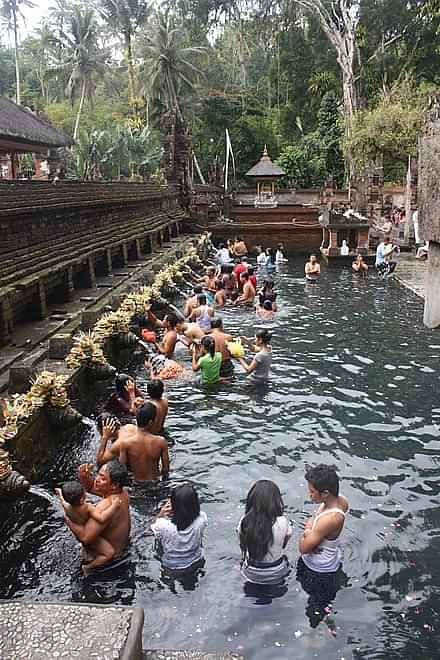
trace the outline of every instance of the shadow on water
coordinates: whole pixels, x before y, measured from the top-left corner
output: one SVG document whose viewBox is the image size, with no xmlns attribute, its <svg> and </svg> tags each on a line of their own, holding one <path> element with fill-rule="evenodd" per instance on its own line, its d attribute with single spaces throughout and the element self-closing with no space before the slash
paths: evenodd
<svg viewBox="0 0 440 660">
<path fill-rule="evenodd" d="M 281 308 L 273 328 L 273 377 L 269 388 L 255 389 L 246 385 L 240 366 L 232 383 L 208 391 L 184 380 L 166 385 L 171 408 L 166 433 L 172 440 L 172 484 L 190 481 L 196 486 L 209 521 L 205 545 L 206 564 L 189 584 L 162 574 L 150 526 L 159 508 L 169 494 L 170 483 L 146 492 L 134 485 L 130 490 L 133 522 L 130 556 L 115 574 L 83 579 L 79 572 L 79 546 L 64 524 L 62 513 L 54 495 L 54 487 L 75 476 L 78 464 L 95 459 L 98 437 L 93 418 L 79 436 L 74 436 L 42 479 L 22 501 L 0 502 L 0 597 L 7 598 L 136 604 L 146 608 L 145 644 L 154 647 L 219 649 L 228 647 L 243 652 L 248 659 L 271 660 L 282 658 L 335 660 L 344 657 L 407 660 L 437 658 L 439 645 L 440 523 L 439 407 L 435 402 L 433 384 L 439 376 L 440 340 L 422 325 L 422 302 L 392 281 L 353 277 L 348 271 L 325 271 L 318 285 L 304 284 L 302 263 L 292 262 L 288 271 L 275 274 Z M 294 567 L 298 558 L 297 545 L 304 521 L 314 508 L 306 501 L 305 464 L 324 461 L 337 464 L 342 478 L 342 491 L 352 503 L 345 530 L 344 576 L 327 602 L 316 602 L 296 578 L 295 569 L 278 593 L 262 593 L 243 583 L 236 529 L 250 484 L 261 477 L 275 480 L 280 488 L 295 532 L 286 552 Z M 249 336 L 259 326 L 250 311 L 225 309 L 222 313 L 227 330 Z M 147 377 L 141 363 L 129 368 L 144 389 Z"/>
</svg>

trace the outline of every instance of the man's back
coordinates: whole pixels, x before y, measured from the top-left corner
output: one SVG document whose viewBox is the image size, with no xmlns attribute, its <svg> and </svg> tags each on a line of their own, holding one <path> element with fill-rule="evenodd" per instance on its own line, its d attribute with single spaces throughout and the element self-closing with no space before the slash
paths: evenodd
<svg viewBox="0 0 440 660">
<path fill-rule="evenodd" d="M 126 454 L 126 460 L 133 473 L 134 479 L 140 481 L 158 479 L 164 471 L 167 472 L 167 468 L 168 458 L 168 448 L 165 439 L 142 430 L 138 429 L 136 433 L 123 440 L 121 444 L 121 459 Z M 159 465 L 162 460 L 162 469 Z"/>
<path fill-rule="evenodd" d="M 164 421 L 167 415 L 168 411 L 168 400 L 163 397 L 159 399 L 152 399 L 152 403 L 153 403 L 156 409 L 156 415 L 154 421 L 151 426 L 151 432 L 153 435 L 163 432 Z"/>
</svg>

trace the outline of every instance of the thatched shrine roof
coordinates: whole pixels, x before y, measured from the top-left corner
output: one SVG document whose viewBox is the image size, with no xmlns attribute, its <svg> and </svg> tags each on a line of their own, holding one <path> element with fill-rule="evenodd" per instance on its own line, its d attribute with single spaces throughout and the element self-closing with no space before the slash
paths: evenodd
<svg viewBox="0 0 440 660">
<path fill-rule="evenodd" d="M 53 127 L 47 120 L 35 114 L 30 110 L 20 106 L 5 97 L 0 97 L 0 151 L 7 152 L 26 152 L 71 145 L 71 139 L 67 136 Z"/>
<path fill-rule="evenodd" d="M 272 178 L 281 176 L 285 175 L 285 171 L 280 167 L 272 162 L 268 154 L 266 146 L 265 146 L 262 157 L 246 174 L 246 176 L 268 178 Z"/>
</svg>

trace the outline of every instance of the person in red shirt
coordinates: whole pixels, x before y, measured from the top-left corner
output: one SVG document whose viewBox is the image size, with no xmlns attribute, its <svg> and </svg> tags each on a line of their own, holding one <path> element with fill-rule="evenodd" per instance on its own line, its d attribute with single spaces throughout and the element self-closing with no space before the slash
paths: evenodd
<svg viewBox="0 0 440 660">
<path fill-rule="evenodd" d="M 247 259 L 246 257 L 242 257 L 241 262 L 237 264 L 234 268 L 234 273 L 236 276 L 240 289 L 242 289 L 241 274 L 247 271 L 248 271 L 248 266 Z"/>
</svg>

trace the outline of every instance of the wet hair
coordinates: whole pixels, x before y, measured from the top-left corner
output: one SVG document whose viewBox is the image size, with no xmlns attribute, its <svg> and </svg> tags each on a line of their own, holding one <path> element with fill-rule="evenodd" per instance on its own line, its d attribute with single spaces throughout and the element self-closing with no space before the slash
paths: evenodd
<svg viewBox="0 0 440 660">
<path fill-rule="evenodd" d="M 323 464 L 319 464 L 315 466 L 307 468 L 305 475 L 306 480 L 320 493 L 322 493 L 327 490 L 330 493 L 335 496 L 339 496 L 339 478 L 336 471 L 336 466 Z"/>
<path fill-rule="evenodd" d="M 165 318 L 165 319 L 172 329 L 175 329 L 176 325 L 179 323 L 179 319 L 176 314 L 167 314 Z"/>
<path fill-rule="evenodd" d="M 126 397 L 126 393 L 125 388 L 129 380 L 133 381 L 133 378 L 127 374 L 123 373 L 121 373 L 116 375 L 115 382 L 115 387 L 118 394 L 120 396 L 124 398 Z"/>
<path fill-rule="evenodd" d="M 198 295 L 198 301 L 199 305 L 206 305 L 207 301 L 206 299 L 206 295 L 202 293 Z"/>
<path fill-rule="evenodd" d="M 250 276 L 254 274 L 255 270 L 255 268 L 253 266 L 249 265 L 247 271 L 249 275 Z"/>
<path fill-rule="evenodd" d="M 314 257 L 317 258 L 316 254 L 312 254 L 311 253 L 310 258 Z"/>
<path fill-rule="evenodd" d="M 137 413 L 136 418 L 137 424 L 139 428 L 145 428 L 151 422 L 155 419 L 156 413 L 156 407 L 151 402 L 145 402 L 139 409 Z"/>
<path fill-rule="evenodd" d="M 196 285 L 193 287 L 194 295 L 198 295 L 202 293 L 203 292 L 203 288 L 202 285 Z"/>
<path fill-rule="evenodd" d="M 213 359 L 215 356 L 215 341 L 212 337 L 208 336 L 204 337 L 201 342 L 201 345 L 211 356 Z"/>
<path fill-rule="evenodd" d="M 262 330 L 258 330 L 256 334 L 256 338 L 260 339 L 265 345 L 269 344 L 271 340 L 271 333 L 266 329 L 260 329 Z"/>
<path fill-rule="evenodd" d="M 150 381 L 147 385 L 147 391 L 149 396 L 153 399 L 161 399 L 163 395 L 164 391 L 164 383 L 159 379 L 155 379 Z"/>
<path fill-rule="evenodd" d="M 120 486 L 121 489 L 127 484 L 128 480 L 128 471 L 127 466 L 119 462 L 116 458 L 106 463 L 107 469 L 111 479 L 112 484 Z"/>
<path fill-rule="evenodd" d="M 221 317 L 216 317 L 211 320 L 211 328 L 221 328 L 223 325 L 223 321 Z"/>
<path fill-rule="evenodd" d="M 284 507 L 282 498 L 278 486 L 270 480 L 258 480 L 251 488 L 247 496 L 245 514 L 240 525 L 240 547 L 244 558 L 248 555 L 250 560 L 262 561 L 273 543 L 273 526 L 278 516 L 283 514 Z"/>
<path fill-rule="evenodd" d="M 198 495 L 192 484 L 183 484 L 178 486 L 171 492 L 172 520 L 179 531 L 187 529 L 200 514 L 200 504 Z"/>
<path fill-rule="evenodd" d="M 217 281 L 216 279 L 215 286 L 218 291 L 225 289 L 224 288 L 224 286 L 222 280 L 218 279 Z"/>
<path fill-rule="evenodd" d="M 263 308 L 268 311 L 272 311 L 272 302 L 269 300 L 265 300 L 263 304 Z"/>
<path fill-rule="evenodd" d="M 239 292 L 237 290 L 233 290 L 230 295 L 230 297 L 233 302 L 238 299 L 239 296 Z"/>
<path fill-rule="evenodd" d="M 247 281 L 249 278 L 249 273 L 247 271 L 243 271 L 245 272 L 241 273 L 241 278 Z"/>
<path fill-rule="evenodd" d="M 248 261 L 248 257 L 245 255 L 241 257 L 241 262 L 244 263 L 242 262 L 246 262 Z"/>
<path fill-rule="evenodd" d="M 64 500 L 73 506 L 80 504 L 81 500 L 84 496 L 85 490 L 81 483 L 78 481 L 70 481 L 63 484 L 61 490 Z"/>
<path fill-rule="evenodd" d="M 263 290 L 269 289 L 273 289 L 274 285 L 274 281 L 272 280 L 264 280 L 263 285 Z"/>
<path fill-rule="evenodd" d="M 216 268 L 212 266 L 207 268 L 207 273 L 214 273 L 216 272 Z"/>
<path fill-rule="evenodd" d="M 226 271 L 228 274 L 232 274 L 234 269 L 234 266 L 232 264 L 228 264 L 227 266 L 226 264 Z"/>
<path fill-rule="evenodd" d="M 97 427 L 100 433 L 102 432 L 103 426 L 105 424 L 109 422 L 116 423 L 119 427 L 121 424 L 119 420 L 119 419 L 110 413 L 106 412 L 103 412 L 98 416 L 97 421 Z"/>
</svg>

